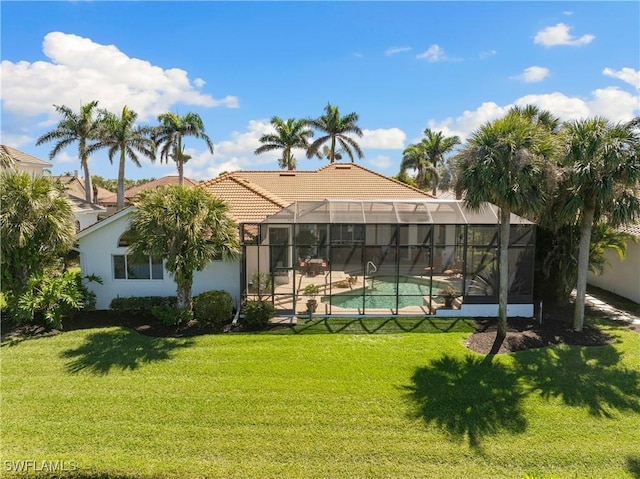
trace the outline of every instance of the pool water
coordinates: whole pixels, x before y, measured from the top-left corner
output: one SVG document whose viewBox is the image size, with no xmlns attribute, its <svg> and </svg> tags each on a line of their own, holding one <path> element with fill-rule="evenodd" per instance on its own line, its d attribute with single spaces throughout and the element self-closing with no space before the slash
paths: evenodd
<svg viewBox="0 0 640 479">
<path fill-rule="evenodd" d="M 431 291 L 429 280 L 411 277 L 399 277 L 396 284 L 396 277 L 373 277 L 366 280 L 367 285 L 364 298 L 364 309 L 396 309 L 396 296 L 399 287 L 398 308 L 424 305 L 424 297 L 430 295 Z M 343 293 L 333 294 L 330 299 L 332 306 L 349 309 L 363 308 L 363 288 L 358 288 Z M 444 285 L 434 280 L 433 287 L 437 291 Z M 322 298 L 324 302 L 329 302 L 329 298 Z"/>
</svg>

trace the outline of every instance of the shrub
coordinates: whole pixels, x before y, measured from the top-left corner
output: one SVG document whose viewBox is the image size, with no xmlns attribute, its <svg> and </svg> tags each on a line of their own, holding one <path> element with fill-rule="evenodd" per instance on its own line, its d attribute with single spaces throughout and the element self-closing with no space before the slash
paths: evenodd
<svg viewBox="0 0 640 479">
<path fill-rule="evenodd" d="M 175 308 L 177 301 L 176 297 L 149 296 L 145 297 L 132 297 L 114 298 L 110 305 L 110 309 L 120 311 L 142 315 L 152 315 L 152 308 L 155 306 L 170 308 Z"/>
<path fill-rule="evenodd" d="M 210 325 L 219 330 L 232 319 L 233 309 L 233 301 L 230 294 L 225 291 L 214 290 L 200 294 L 194 298 L 193 309 L 194 318 L 203 324 Z"/>
<path fill-rule="evenodd" d="M 19 322 L 42 322 L 49 326 L 56 328 L 61 328 L 63 315 L 82 308 L 84 304 L 84 295 L 82 289 L 81 278 L 78 272 L 66 271 L 61 273 L 53 273 L 49 272 L 34 274 L 28 280 L 24 292 L 17 297 L 10 308 L 13 315 Z"/>
<path fill-rule="evenodd" d="M 245 303 L 243 308 L 244 312 L 244 319 L 247 329 L 252 330 L 258 330 L 265 329 L 268 325 L 270 320 L 275 314 L 275 307 L 268 301 L 250 300 Z"/>
<path fill-rule="evenodd" d="M 189 321 L 193 318 L 193 314 L 185 308 L 181 308 L 162 305 L 155 305 L 151 307 L 151 314 L 157 319 L 167 326 L 175 326 L 183 322 Z"/>
</svg>

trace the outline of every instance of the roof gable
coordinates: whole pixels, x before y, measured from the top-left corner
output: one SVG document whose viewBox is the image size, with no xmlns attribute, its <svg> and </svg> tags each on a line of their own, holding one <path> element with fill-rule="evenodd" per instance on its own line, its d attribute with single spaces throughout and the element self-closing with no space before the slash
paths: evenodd
<svg viewBox="0 0 640 479">
<path fill-rule="evenodd" d="M 353 163 L 335 163 L 313 171 L 239 171 L 228 174 L 236 177 L 243 178 L 271 193 L 289 204 L 295 201 L 306 200 L 319 200 L 337 198 L 351 198 L 360 200 L 381 198 L 408 199 L 420 199 L 434 198 L 430 194 Z"/>
<path fill-rule="evenodd" d="M 358 165 L 333 163 L 314 171 L 239 171 L 228 173 L 202 183 L 201 186 L 215 196 L 224 200 L 228 204 L 231 214 L 237 222 L 255 222 L 260 221 L 297 201 L 334 199 L 339 198 L 352 198 L 357 200 L 376 199 L 431 199 L 431 195 Z"/>
<path fill-rule="evenodd" d="M 124 191 L 125 204 L 133 199 L 141 192 L 147 189 L 156 188 L 163 186 L 179 184 L 179 177 L 176 175 L 168 175 L 128 189 Z M 117 194 L 111 193 L 110 195 L 100 200 L 100 203 L 107 205 L 117 205 Z M 184 176 L 184 186 L 194 186 L 198 184 L 198 182 Z"/>
<path fill-rule="evenodd" d="M 1 150 L 18 164 L 38 166 L 43 168 L 47 168 L 53 166 L 53 164 L 28 154 L 20 151 L 12 147 L 5 145 L 0 145 Z"/>
</svg>

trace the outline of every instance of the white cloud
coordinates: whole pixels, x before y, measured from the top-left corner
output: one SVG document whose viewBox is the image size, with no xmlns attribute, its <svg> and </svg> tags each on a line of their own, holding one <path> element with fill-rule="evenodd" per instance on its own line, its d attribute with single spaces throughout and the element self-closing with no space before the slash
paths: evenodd
<svg viewBox="0 0 640 479">
<path fill-rule="evenodd" d="M 548 68 L 537 66 L 532 66 L 525 69 L 522 74 L 510 78 L 519 79 L 528 83 L 539 82 L 545 79 L 550 73 Z"/>
<path fill-rule="evenodd" d="M 392 166 L 394 162 L 389 156 L 383 155 L 379 155 L 374 158 L 370 159 L 366 161 L 369 168 L 378 171 L 387 169 Z"/>
<path fill-rule="evenodd" d="M 235 131 L 231 133 L 230 139 L 214 144 L 214 155 L 205 150 L 199 152 L 187 149 L 187 153 L 193 157 L 185 166 L 185 175 L 195 179 L 208 179 L 218 176 L 220 172 L 247 169 L 253 170 L 266 169 L 271 170 L 277 168 L 277 161 L 282 152 L 276 151 L 269 152 L 256 156 L 254 152 L 261 144 L 258 139 L 264 134 L 274 132 L 273 127 L 268 120 L 252 120 L 248 123 L 246 132 Z M 307 169 L 305 162 L 307 161 L 304 150 L 295 149 L 293 153 L 298 163 L 298 169 Z"/>
<path fill-rule="evenodd" d="M 47 113 L 52 117 L 56 116 L 52 104 L 63 104 L 72 107 L 78 105 L 83 101 L 98 100 L 101 107 L 117 112 L 125 104 L 138 113 L 140 120 L 147 120 L 170 108 L 176 103 L 209 107 L 223 106 L 238 107 L 238 99 L 231 95 L 220 100 L 198 91 L 205 83 L 202 79 L 190 80 L 186 71 L 177 68 L 165 69 L 153 65 L 147 61 L 129 57 L 113 45 L 102 45 L 80 36 L 58 32 L 51 32 L 46 35 L 43 42 L 43 52 L 52 61 L 25 62 L 2 61 L 0 68 L 2 77 L 2 108 L 17 115 L 36 116 Z"/>
<path fill-rule="evenodd" d="M 574 14 L 574 12 L 572 11 L 563 11 L 563 14 L 567 16 L 570 16 Z"/>
<path fill-rule="evenodd" d="M 365 56 L 362 53 L 358 52 L 354 52 L 353 55 L 357 58 L 362 58 Z"/>
<path fill-rule="evenodd" d="M 586 34 L 578 38 L 571 36 L 570 31 L 573 28 L 563 23 L 558 23 L 557 25 L 547 27 L 537 33 L 534 39 L 534 43 L 548 47 L 560 45 L 575 46 L 579 46 L 587 44 L 594 40 L 595 36 L 590 34 Z"/>
<path fill-rule="evenodd" d="M 434 130 L 441 130 L 446 136 L 457 135 L 464 141 L 472 132 L 485 123 L 501 117 L 514 105 L 521 106 L 532 104 L 548 111 L 557 116 L 563 121 L 600 115 L 616 122 L 630 120 L 640 112 L 640 107 L 637 96 L 615 87 L 609 87 L 593 90 L 590 98 L 571 97 L 559 92 L 547 94 L 529 95 L 519 98 L 512 103 L 504 106 L 500 106 L 492 102 L 485 102 L 475 110 L 468 110 L 458 117 L 450 117 L 440 121 L 428 120 L 428 127 Z"/>
<path fill-rule="evenodd" d="M 480 52 L 479 57 L 482 60 L 487 59 L 497 54 L 497 51 L 495 50 L 487 50 L 489 51 L 484 51 Z"/>
<path fill-rule="evenodd" d="M 603 74 L 610 77 L 614 78 L 619 79 L 631 85 L 636 89 L 640 90 L 640 71 L 629 67 L 625 67 L 617 71 L 610 68 L 606 68 L 603 70 Z"/>
<path fill-rule="evenodd" d="M 401 47 L 391 47 L 386 50 L 385 53 L 386 56 L 391 56 L 400 53 L 406 52 L 411 50 L 412 48 L 408 46 L 403 46 Z"/>
<path fill-rule="evenodd" d="M 615 122 L 628 121 L 640 113 L 640 103 L 637 96 L 629 93 L 616 87 L 606 87 L 608 88 L 598 89 L 593 92 L 593 99 L 588 102 L 590 111 L 590 115 L 601 115 Z"/>
<path fill-rule="evenodd" d="M 416 58 L 421 59 L 425 59 L 429 62 L 445 61 L 447 58 L 443 49 L 439 45 L 435 44 L 429 47 L 426 51 L 420 54 L 416 55 Z"/>
<path fill-rule="evenodd" d="M 0 140 L 2 145 L 8 145 L 13 147 L 17 149 L 25 145 L 31 144 L 35 142 L 33 138 L 27 134 L 19 133 L 14 133 L 3 131 Z"/>
<path fill-rule="evenodd" d="M 210 179 L 225 171 L 232 171 L 244 169 L 251 170 L 265 169 L 270 170 L 277 169 L 277 162 L 282 152 L 274 151 L 259 155 L 253 153 L 261 144 L 258 139 L 264 134 L 274 132 L 273 127 L 267 119 L 249 121 L 245 131 L 234 131 L 227 140 L 214 144 L 214 155 L 203 149 L 198 151 L 189 149 L 185 151 L 193 157 L 185 166 L 185 175 L 195 179 Z M 404 132 L 396 127 L 387 129 L 363 130 L 363 137 L 357 140 L 363 149 L 402 149 L 406 136 Z M 297 149 L 293 152 L 297 162 L 298 170 L 308 170 L 324 166 L 324 162 L 307 160 L 305 151 Z M 367 162 L 381 168 L 392 161 L 383 156 L 380 156 Z"/>
<path fill-rule="evenodd" d="M 510 106 L 502 107 L 493 102 L 485 102 L 479 107 L 475 111 L 465 110 L 462 115 L 454 119 L 450 117 L 442 121 L 429 120 L 427 126 L 433 130 L 438 131 L 442 131 L 445 136 L 458 136 L 463 140 L 473 131 L 485 123 L 503 116 L 508 110 Z M 420 138 L 414 141 L 420 141 Z"/>
<path fill-rule="evenodd" d="M 362 138 L 356 140 L 362 148 L 381 149 L 403 149 L 406 135 L 400 128 L 390 128 L 388 129 L 378 129 L 372 130 L 364 129 Z"/>
</svg>

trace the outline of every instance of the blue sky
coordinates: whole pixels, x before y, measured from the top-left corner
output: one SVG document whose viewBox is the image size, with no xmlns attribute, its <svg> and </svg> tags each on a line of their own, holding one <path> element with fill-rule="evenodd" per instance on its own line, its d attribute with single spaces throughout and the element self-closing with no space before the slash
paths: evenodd
<svg viewBox="0 0 640 479">
<path fill-rule="evenodd" d="M 366 155 L 359 164 L 391 176 L 398 171 L 403 148 L 418 140 L 426 126 L 465 138 L 484 122 L 501 116 L 511 105 L 533 103 L 567 120 L 600 114 L 619 122 L 640 114 L 640 2 L 85 2 L 1 2 L 1 57 L 2 143 L 47 160 L 52 144 L 36 147 L 35 140 L 58 121 L 52 105 L 62 103 L 77 111 L 81 104 L 96 99 L 107 109 L 118 113 L 125 104 L 138 113 L 141 124 L 154 124 L 157 114 L 167 111 L 200 113 L 216 149 L 212 156 L 201 140 L 186 139 L 186 151 L 194 157 L 186 166 L 185 175 L 204 180 L 235 169 L 277 169 L 277 154 L 254 156 L 259 137 L 270 129 L 269 120 L 274 114 L 283 118 L 320 116 L 327 102 L 338 105 L 342 113 L 357 112 L 365 135 L 359 141 Z M 175 166 L 144 161 L 142 169 L 128 163 L 126 176 L 133 179 L 175 174 Z M 80 169 L 75 148 L 68 149 L 54 159 L 53 174 Z M 92 173 L 115 179 L 118 167 L 109 163 L 105 154 L 97 154 L 89 161 Z M 318 159 L 309 160 L 298 152 L 298 169 L 315 169 L 325 164 Z"/>
</svg>

